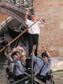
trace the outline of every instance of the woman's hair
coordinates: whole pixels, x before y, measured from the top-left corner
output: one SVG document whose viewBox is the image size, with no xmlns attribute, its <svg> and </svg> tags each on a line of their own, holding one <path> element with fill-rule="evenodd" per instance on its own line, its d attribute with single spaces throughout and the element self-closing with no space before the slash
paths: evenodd
<svg viewBox="0 0 63 84">
<path fill-rule="evenodd" d="M 23 51 L 23 50 L 18 49 L 17 52 L 21 55 Z"/>
<path fill-rule="evenodd" d="M 12 53 L 11 57 L 12 57 L 13 59 L 14 55 L 18 55 L 16 54 L 20 52 L 16 51 Z"/>
</svg>

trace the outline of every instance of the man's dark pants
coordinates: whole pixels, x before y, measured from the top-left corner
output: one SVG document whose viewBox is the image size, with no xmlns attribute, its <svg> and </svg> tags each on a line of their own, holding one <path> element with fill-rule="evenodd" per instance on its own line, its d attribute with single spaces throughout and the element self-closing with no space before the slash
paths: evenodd
<svg viewBox="0 0 63 84">
<path fill-rule="evenodd" d="M 38 54 L 37 52 L 38 50 L 38 43 L 39 35 L 37 34 L 29 34 L 29 57 L 31 55 L 34 43 L 35 44 L 36 44 L 35 56 L 39 55 Z"/>
</svg>

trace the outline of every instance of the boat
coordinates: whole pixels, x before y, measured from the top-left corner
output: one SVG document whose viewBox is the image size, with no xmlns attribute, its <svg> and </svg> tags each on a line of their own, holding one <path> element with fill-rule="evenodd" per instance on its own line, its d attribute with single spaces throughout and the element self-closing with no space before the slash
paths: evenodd
<svg viewBox="0 0 63 84">
<path fill-rule="evenodd" d="M 9 76 L 6 72 L 6 76 L 7 82 L 8 84 L 54 84 L 53 75 L 51 69 L 49 73 L 48 71 L 48 80 L 47 78 L 46 83 L 42 82 L 44 81 L 40 81 L 42 80 L 40 79 L 36 76 L 32 76 L 32 64 L 31 66 L 32 62 L 32 60 L 29 56 L 26 60 L 26 67 L 31 69 L 29 70 L 31 71 L 27 71 L 27 69 L 25 73 L 27 75 L 23 78 L 19 80 L 15 81 L 13 77 L 9 77 Z M 33 77 L 34 78 L 32 78 L 32 77 Z M 32 80 L 33 79 L 33 82 Z"/>
<path fill-rule="evenodd" d="M 30 77 L 27 73 L 26 77 L 23 78 L 19 80 L 15 81 L 14 78 L 15 77 L 10 77 L 6 69 L 6 79 L 8 84 L 30 84 Z M 26 64 L 27 62 L 26 67 L 29 68 L 31 67 L 31 58 L 28 57 L 26 60 Z M 7 67 L 6 68 L 7 70 Z"/>
</svg>

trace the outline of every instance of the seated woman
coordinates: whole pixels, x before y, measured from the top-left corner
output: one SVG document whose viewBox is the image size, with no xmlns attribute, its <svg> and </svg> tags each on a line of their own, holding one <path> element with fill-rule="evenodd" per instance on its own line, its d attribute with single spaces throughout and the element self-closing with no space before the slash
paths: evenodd
<svg viewBox="0 0 63 84">
<path fill-rule="evenodd" d="M 49 53 L 43 45 L 42 49 L 44 50 L 44 53 L 43 51 L 41 55 L 42 57 L 43 58 L 39 58 L 35 56 L 34 57 L 35 64 L 34 68 L 34 72 L 35 74 L 34 75 L 36 76 L 44 82 L 46 83 L 46 75 L 49 69 L 50 69 L 51 63 L 51 57 Z M 32 49 L 35 49 L 35 45 L 34 48 Z"/>
<path fill-rule="evenodd" d="M 24 49 L 23 48 L 18 46 L 18 47 L 15 48 L 7 55 L 6 51 L 8 50 L 5 50 L 5 55 L 7 56 L 8 60 L 8 62 L 7 69 L 6 69 L 9 74 L 9 72 L 13 73 L 13 69 L 14 67 L 15 61 L 19 59 L 22 53 L 23 51 L 24 53 Z"/>
<path fill-rule="evenodd" d="M 18 51 L 19 53 L 17 54 L 21 54 L 18 56 L 20 57 L 22 52 L 25 52 L 23 48 L 19 46 L 18 46 L 12 50 L 8 55 L 7 52 L 7 48 L 5 51 L 5 55 L 7 56 L 8 60 L 13 61 L 12 57 L 10 56 L 14 53 L 12 52 Z"/>
<path fill-rule="evenodd" d="M 23 52 L 20 58 L 20 60 L 17 60 L 15 63 L 16 67 L 15 72 L 15 80 L 19 80 L 26 76 L 25 74 L 26 66 L 26 52 Z"/>
<path fill-rule="evenodd" d="M 7 69 L 6 70 L 8 74 L 10 77 L 13 76 L 14 72 L 14 69 L 15 61 L 19 60 L 20 54 L 18 51 L 14 51 L 11 56 L 11 57 L 8 61 Z"/>
</svg>

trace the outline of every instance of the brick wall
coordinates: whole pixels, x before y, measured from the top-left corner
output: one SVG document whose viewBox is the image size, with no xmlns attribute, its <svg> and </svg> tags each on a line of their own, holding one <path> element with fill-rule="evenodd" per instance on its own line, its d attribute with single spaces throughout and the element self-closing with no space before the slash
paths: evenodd
<svg viewBox="0 0 63 84">
<path fill-rule="evenodd" d="M 39 41 L 39 55 L 41 52 L 41 45 L 46 45 L 51 53 L 52 56 L 63 56 L 63 0 L 34 0 L 34 5 L 35 13 L 37 18 L 42 18 L 40 19 L 44 18 L 46 22 L 44 28 L 41 28 L 41 31 Z M 4 21 L 4 20 L 9 16 L 2 13 L 0 13 L 0 22 Z"/>
<path fill-rule="evenodd" d="M 9 16 L 3 13 L 0 13 L 0 23 L 5 20 L 5 19 L 9 17 Z"/>
<path fill-rule="evenodd" d="M 40 19 L 44 18 L 46 22 L 44 28 L 41 28 L 41 31 L 39 41 L 39 55 L 41 52 L 41 45 L 45 45 L 49 48 L 48 49 L 50 52 L 52 56 L 63 56 L 63 0 L 34 0 L 34 5 L 35 13 L 37 18 L 42 18 Z"/>
</svg>

